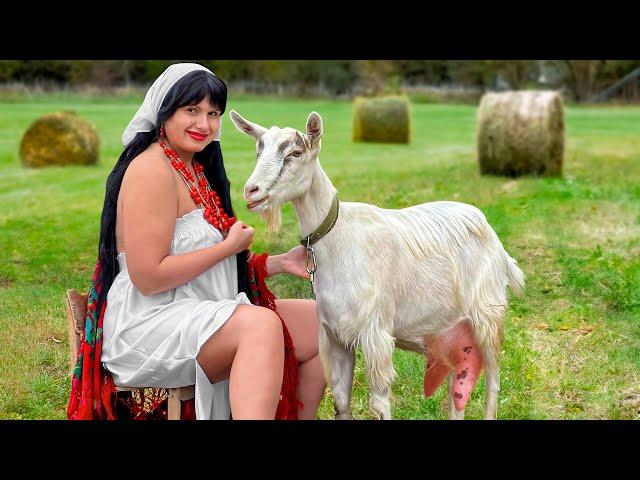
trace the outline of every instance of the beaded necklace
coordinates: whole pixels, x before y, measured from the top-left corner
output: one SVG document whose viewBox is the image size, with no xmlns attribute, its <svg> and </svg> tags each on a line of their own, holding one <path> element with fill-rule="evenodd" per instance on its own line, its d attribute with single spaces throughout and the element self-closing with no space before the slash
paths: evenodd
<svg viewBox="0 0 640 480">
<path fill-rule="evenodd" d="M 174 149 L 169 146 L 165 137 L 161 135 L 158 141 L 159 145 L 163 148 L 165 155 L 170 159 L 172 167 L 178 172 L 188 188 L 191 196 L 195 204 L 204 208 L 204 212 L 203 217 L 226 237 L 229 229 L 236 221 L 236 217 L 230 217 L 224 212 L 219 195 L 211 187 L 203 172 L 204 168 L 201 164 L 194 159 L 192 163 L 197 179 L 197 185 L 194 181 L 193 175 L 185 163 Z"/>
</svg>

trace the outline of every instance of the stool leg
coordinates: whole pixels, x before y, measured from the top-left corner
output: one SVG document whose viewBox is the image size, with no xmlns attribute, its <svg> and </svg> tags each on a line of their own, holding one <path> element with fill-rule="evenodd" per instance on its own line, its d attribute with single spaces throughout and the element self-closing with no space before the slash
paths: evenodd
<svg viewBox="0 0 640 480">
<path fill-rule="evenodd" d="M 169 388 L 168 405 L 168 420 L 180 420 L 181 416 L 181 407 L 180 392 L 180 388 Z"/>
</svg>

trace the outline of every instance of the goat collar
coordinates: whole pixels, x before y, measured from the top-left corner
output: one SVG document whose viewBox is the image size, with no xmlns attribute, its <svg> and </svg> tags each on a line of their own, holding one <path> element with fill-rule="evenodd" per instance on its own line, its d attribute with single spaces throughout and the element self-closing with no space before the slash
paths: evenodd
<svg viewBox="0 0 640 480">
<path fill-rule="evenodd" d="M 301 238 L 300 242 L 304 246 L 312 245 L 315 243 L 328 233 L 334 226 L 337 220 L 339 212 L 339 202 L 336 195 L 334 195 L 331 207 L 327 215 L 322 223 L 318 228 L 305 238 Z"/>
</svg>

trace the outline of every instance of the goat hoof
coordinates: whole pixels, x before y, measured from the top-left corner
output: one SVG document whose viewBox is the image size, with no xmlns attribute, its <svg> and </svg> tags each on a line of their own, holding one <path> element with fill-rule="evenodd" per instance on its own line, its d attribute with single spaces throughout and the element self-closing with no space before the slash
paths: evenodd
<svg viewBox="0 0 640 480">
<path fill-rule="evenodd" d="M 377 411 L 372 411 L 375 420 L 391 420 L 392 418 L 390 413 L 379 412 Z"/>
</svg>

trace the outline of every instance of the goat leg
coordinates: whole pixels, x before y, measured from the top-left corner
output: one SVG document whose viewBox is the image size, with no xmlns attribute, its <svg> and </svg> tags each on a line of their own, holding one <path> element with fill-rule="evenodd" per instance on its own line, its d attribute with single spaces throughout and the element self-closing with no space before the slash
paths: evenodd
<svg viewBox="0 0 640 480">
<path fill-rule="evenodd" d="M 355 350 L 347 348 L 336 338 L 325 324 L 321 321 L 319 348 L 324 370 L 326 380 L 331 388 L 337 420 L 348 420 L 352 419 L 350 407 L 355 361 Z"/>
<path fill-rule="evenodd" d="M 367 367 L 367 375 L 370 387 L 370 408 L 379 420 L 391 420 L 391 386 L 395 377 L 395 371 L 393 365 L 393 352 L 395 345 L 395 339 L 389 332 L 383 331 L 377 331 L 377 335 L 365 334 L 361 335 L 360 345 L 364 355 Z"/>
</svg>

